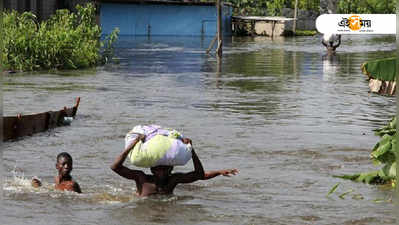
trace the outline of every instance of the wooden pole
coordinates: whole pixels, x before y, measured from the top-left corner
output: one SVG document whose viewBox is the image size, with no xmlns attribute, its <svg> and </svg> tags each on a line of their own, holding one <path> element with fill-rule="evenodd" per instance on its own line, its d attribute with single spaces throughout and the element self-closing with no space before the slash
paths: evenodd
<svg viewBox="0 0 399 225">
<path fill-rule="evenodd" d="M 217 57 L 217 62 L 216 77 L 216 87 L 219 88 L 220 78 L 222 70 L 222 59 L 221 57 Z"/>
<path fill-rule="evenodd" d="M 217 3 L 217 32 L 218 40 L 217 53 L 218 57 L 222 57 L 222 46 L 223 42 L 222 37 L 222 9 L 221 0 L 217 0 L 216 5 Z"/>
<path fill-rule="evenodd" d="M 295 0 L 294 15 L 293 28 L 293 32 L 294 36 L 296 32 L 296 24 L 297 18 L 297 14 L 298 0 Z"/>
<path fill-rule="evenodd" d="M 207 50 L 206 51 L 207 54 L 209 54 L 209 53 L 212 49 L 218 37 L 217 33 L 211 42 Z"/>
</svg>

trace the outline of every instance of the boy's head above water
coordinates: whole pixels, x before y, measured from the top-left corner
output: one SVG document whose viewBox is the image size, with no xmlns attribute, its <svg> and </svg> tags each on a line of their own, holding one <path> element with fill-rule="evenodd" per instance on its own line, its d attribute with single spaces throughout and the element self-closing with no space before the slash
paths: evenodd
<svg viewBox="0 0 399 225">
<path fill-rule="evenodd" d="M 57 157 L 56 170 L 57 168 L 59 175 L 66 176 L 70 175 L 71 172 L 73 168 L 73 162 L 72 158 L 70 154 L 66 152 L 63 152 L 57 155 Z"/>
</svg>

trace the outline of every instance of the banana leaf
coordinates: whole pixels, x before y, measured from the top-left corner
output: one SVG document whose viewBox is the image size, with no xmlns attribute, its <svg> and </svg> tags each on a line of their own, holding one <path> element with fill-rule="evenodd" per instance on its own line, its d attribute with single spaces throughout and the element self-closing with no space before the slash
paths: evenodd
<svg viewBox="0 0 399 225">
<path fill-rule="evenodd" d="M 391 164 L 387 164 L 380 170 L 379 171 L 378 176 L 385 180 L 388 180 L 396 178 L 396 162 L 395 162 Z"/>
<path fill-rule="evenodd" d="M 371 154 L 372 159 L 374 159 L 380 161 L 381 163 L 385 163 L 393 161 L 395 161 L 394 154 L 392 147 L 392 143 L 391 143 L 394 139 L 394 137 L 392 136 L 386 135 L 380 143 L 377 143 L 376 147 Z"/>
<path fill-rule="evenodd" d="M 394 56 L 393 58 L 389 58 L 370 61 L 364 63 L 361 67 L 363 73 L 369 76 L 369 78 L 376 79 L 383 81 L 395 81 L 396 79 L 396 59 Z"/>
<path fill-rule="evenodd" d="M 333 176 L 339 178 L 351 180 L 357 182 L 361 182 L 369 184 L 385 184 L 389 182 L 396 183 L 396 159 L 395 155 L 396 147 L 396 116 L 387 125 L 379 129 L 375 130 L 377 135 L 381 136 L 380 140 L 374 147 L 370 155 L 373 162 L 378 165 L 383 164 L 382 168 L 378 170 L 370 172 L 353 174 L 354 175 L 345 175 Z"/>
<path fill-rule="evenodd" d="M 362 182 L 368 184 L 383 184 L 388 182 L 378 175 L 380 171 L 371 171 L 373 172 L 362 173 L 350 175 L 336 175 L 332 177 L 350 180 L 357 182 Z"/>
<path fill-rule="evenodd" d="M 374 130 L 376 135 L 381 136 L 381 137 L 385 135 L 385 134 L 394 135 L 396 132 L 396 115 L 388 124 L 388 125 L 378 129 Z"/>
</svg>

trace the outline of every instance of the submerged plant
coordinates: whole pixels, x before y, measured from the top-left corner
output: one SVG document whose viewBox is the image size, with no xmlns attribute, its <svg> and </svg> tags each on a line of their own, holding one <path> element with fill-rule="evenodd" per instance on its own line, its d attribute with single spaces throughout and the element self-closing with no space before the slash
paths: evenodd
<svg viewBox="0 0 399 225">
<path fill-rule="evenodd" d="M 114 42 L 118 39 L 119 29 L 120 28 L 115 28 L 105 39 L 105 40 L 101 42 L 101 47 L 103 48 L 102 55 L 102 59 L 103 63 L 106 63 L 110 61 L 114 55 Z"/>
<path fill-rule="evenodd" d="M 347 179 L 359 182 L 363 182 L 369 184 L 383 184 L 392 183 L 392 186 L 395 186 L 396 182 L 396 143 L 396 115 L 387 125 L 379 129 L 375 130 L 375 134 L 381 137 L 381 139 L 374 147 L 370 155 L 374 165 L 384 165 L 380 170 L 370 172 L 348 175 L 334 176 L 340 178 Z"/>
<path fill-rule="evenodd" d="M 38 22 L 36 16 L 30 12 L 25 12 L 21 14 L 15 11 L 7 12 L 3 12 L 3 40 L 4 48 L 1 55 L 1 59 L 5 70 L 26 71 L 52 69 L 73 69 L 90 67 L 95 66 L 104 62 L 100 49 L 104 44 L 100 41 L 101 33 L 101 28 L 96 24 L 95 15 L 95 8 L 93 4 L 88 4 L 84 7 L 77 5 L 75 14 L 65 9 L 57 10 L 55 14 L 46 21 Z M 117 38 L 118 31 L 114 31 L 111 38 L 106 39 L 109 50 Z M 111 57 L 111 52 L 107 51 L 107 58 Z"/>
</svg>

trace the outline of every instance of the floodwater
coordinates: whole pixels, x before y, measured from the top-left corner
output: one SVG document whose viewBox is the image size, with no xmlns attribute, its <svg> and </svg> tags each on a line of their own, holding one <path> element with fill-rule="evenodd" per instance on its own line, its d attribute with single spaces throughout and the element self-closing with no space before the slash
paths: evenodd
<svg viewBox="0 0 399 225">
<path fill-rule="evenodd" d="M 395 55 L 395 36 L 348 36 L 344 36 L 335 57 L 327 57 L 318 37 L 276 38 L 234 38 L 225 41 L 224 56 L 219 67 L 214 56 L 203 54 L 211 40 L 191 37 L 121 37 L 116 52 L 120 62 L 91 70 L 38 73 L 9 74 L 3 77 L 4 114 L 33 113 L 57 109 L 74 104 L 74 97 L 81 96 L 81 104 L 76 118 L 71 125 L 3 144 L 4 174 L 2 224 L 205 224 L 396 224 L 392 199 L 393 192 L 390 188 L 361 184 L 334 178 L 333 175 L 357 173 L 378 169 L 369 159 L 369 153 L 379 139 L 371 130 L 384 126 L 397 109 L 395 99 L 370 93 L 366 76 L 361 73 L 360 66 L 365 61 Z M 176 186 L 174 195 L 139 198 L 134 196 L 135 183 L 118 176 L 108 168 L 124 147 L 124 135 L 137 124 L 156 124 L 177 129 L 192 139 L 197 152 L 206 170 L 238 168 L 241 174 L 231 177 L 217 177 L 211 180 Z M 74 158 L 73 176 L 80 184 L 83 194 L 65 193 L 54 190 L 55 156 L 62 151 L 68 151 Z M 35 176 L 39 177 L 45 185 L 38 189 L 31 188 L 28 181 Z M 186 166 L 176 167 L 175 171 L 186 172 L 193 169 L 191 160 Z M 337 191 L 327 197 L 329 190 L 339 181 Z"/>
</svg>

